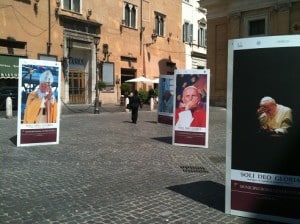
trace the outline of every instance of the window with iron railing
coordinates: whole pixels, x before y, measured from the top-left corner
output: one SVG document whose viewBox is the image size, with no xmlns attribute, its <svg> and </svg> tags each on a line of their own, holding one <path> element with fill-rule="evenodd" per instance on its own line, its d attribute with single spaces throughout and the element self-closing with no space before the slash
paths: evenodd
<svg viewBox="0 0 300 224">
<path fill-rule="evenodd" d="M 81 13 L 81 0 L 63 0 L 63 6 L 62 4 L 63 9 L 71 11 L 78 13 Z"/>
</svg>

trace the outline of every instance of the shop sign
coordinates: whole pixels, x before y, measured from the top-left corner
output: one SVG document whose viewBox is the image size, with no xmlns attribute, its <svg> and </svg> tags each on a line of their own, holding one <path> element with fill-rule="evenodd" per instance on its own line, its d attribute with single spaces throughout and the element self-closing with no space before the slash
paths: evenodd
<svg viewBox="0 0 300 224">
<path fill-rule="evenodd" d="M 8 56 L 0 56 L 0 79 L 17 79 L 18 77 L 18 63 L 19 59 L 18 57 Z"/>
<path fill-rule="evenodd" d="M 86 64 L 86 61 L 82 58 L 73 57 L 69 57 L 69 62 L 71 70 L 72 69 L 84 69 Z"/>
</svg>

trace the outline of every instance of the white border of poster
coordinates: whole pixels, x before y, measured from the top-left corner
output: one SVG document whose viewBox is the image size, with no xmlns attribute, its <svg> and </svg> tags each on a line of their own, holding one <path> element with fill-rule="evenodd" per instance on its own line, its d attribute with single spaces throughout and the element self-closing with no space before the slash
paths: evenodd
<svg viewBox="0 0 300 224">
<path fill-rule="evenodd" d="M 61 67 L 61 63 L 59 62 L 41 60 L 25 59 L 19 59 L 19 80 L 18 87 L 19 85 L 18 108 L 19 108 L 18 113 L 17 146 L 28 146 L 41 145 L 58 144 L 59 142 L 60 108 L 60 87 Z M 48 78 L 46 92 L 43 91 L 40 83 L 44 78 Z M 39 113 L 40 119 L 38 122 L 36 116 Z M 47 111 L 49 116 L 45 116 L 44 111 Z M 41 113 L 35 112 L 36 111 L 41 111 Z M 29 107 L 29 102 L 31 103 Z"/>
<path fill-rule="evenodd" d="M 284 36 L 275 36 L 248 38 L 229 40 L 228 47 L 227 111 L 226 144 L 226 180 L 225 213 L 252 218 L 291 223 L 300 223 L 300 217 L 299 207 L 300 201 L 300 172 L 299 153 L 300 107 L 299 85 L 300 81 L 300 35 L 288 35 Z M 284 131 L 268 128 L 271 126 L 263 126 L 263 117 L 267 112 L 261 110 L 263 101 L 271 98 L 275 100 L 278 108 L 290 108 L 293 116 L 288 121 L 288 128 Z"/>
<path fill-rule="evenodd" d="M 173 144 L 181 146 L 201 147 L 208 148 L 208 138 L 209 116 L 209 97 L 210 75 L 210 69 L 188 69 L 186 70 L 175 70 L 174 76 L 176 97 L 174 97 L 173 132 Z M 184 95 L 184 91 L 188 91 L 185 98 Z M 196 105 L 192 101 L 196 101 Z"/>
<path fill-rule="evenodd" d="M 174 86 L 174 75 L 160 75 L 159 79 L 159 83 L 158 88 L 159 86 L 158 95 L 158 122 L 172 125 L 173 121 L 173 115 L 174 105 L 173 107 L 174 99 L 174 94 L 175 89 Z"/>
</svg>

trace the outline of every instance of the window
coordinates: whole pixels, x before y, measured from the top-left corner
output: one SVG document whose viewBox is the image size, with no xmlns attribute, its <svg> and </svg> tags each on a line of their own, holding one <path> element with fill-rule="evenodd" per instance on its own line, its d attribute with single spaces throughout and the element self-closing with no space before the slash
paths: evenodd
<svg viewBox="0 0 300 224">
<path fill-rule="evenodd" d="M 206 35 L 206 29 L 202 27 L 201 26 L 198 30 L 198 46 L 205 47 L 206 47 L 206 40 L 207 42 Z"/>
<path fill-rule="evenodd" d="M 245 37 L 250 36 L 263 36 L 268 35 L 268 23 L 270 15 L 266 12 L 267 13 L 263 13 L 255 14 L 245 15 L 244 20 L 244 35 Z"/>
<path fill-rule="evenodd" d="M 165 15 L 163 15 L 159 13 L 155 13 L 155 26 L 154 33 L 158 35 L 159 36 L 164 36 L 165 30 L 165 17 L 166 19 Z"/>
<path fill-rule="evenodd" d="M 183 42 L 192 43 L 193 41 L 193 24 L 189 23 L 190 22 L 185 22 L 183 25 Z"/>
<path fill-rule="evenodd" d="M 248 35 L 250 36 L 254 36 L 265 35 L 265 19 L 261 19 L 257 20 L 249 21 Z"/>
<path fill-rule="evenodd" d="M 79 13 L 81 12 L 81 0 L 63 0 L 63 9 L 68 10 Z"/>
<path fill-rule="evenodd" d="M 207 37 L 206 39 L 207 33 L 207 25 L 206 18 L 203 18 L 198 21 L 198 46 L 205 47 L 207 46 Z"/>
<path fill-rule="evenodd" d="M 137 27 L 137 10 L 137 6 L 124 2 L 124 16 L 123 21 L 124 21 L 122 25 L 124 25 L 128 27 L 135 28 Z"/>
<path fill-rule="evenodd" d="M 105 82 L 106 85 L 110 86 L 114 85 L 114 63 L 108 62 L 103 62 L 102 65 L 102 81 Z"/>
</svg>

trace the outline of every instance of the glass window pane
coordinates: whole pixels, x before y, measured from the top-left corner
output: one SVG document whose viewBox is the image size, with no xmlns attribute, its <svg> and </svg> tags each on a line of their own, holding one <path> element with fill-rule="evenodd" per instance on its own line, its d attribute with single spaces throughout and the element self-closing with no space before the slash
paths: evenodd
<svg viewBox="0 0 300 224">
<path fill-rule="evenodd" d="M 129 19 L 130 15 L 130 9 L 128 5 L 128 3 L 125 7 L 125 25 L 128 26 L 129 26 L 130 21 L 130 17 Z"/>
<path fill-rule="evenodd" d="M 188 31 L 188 36 L 189 34 L 188 38 L 189 42 L 193 42 L 193 24 L 189 24 Z"/>
<path fill-rule="evenodd" d="M 249 23 L 249 36 L 260 35 L 265 35 L 265 19 L 261 19 L 259 20 L 250 21 Z"/>
<path fill-rule="evenodd" d="M 184 23 L 183 28 L 183 41 L 186 42 L 188 41 L 188 23 Z"/>
<path fill-rule="evenodd" d="M 131 27 L 135 28 L 136 26 L 136 10 L 134 6 L 131 11 Z"/>
<path fill-rule="evenodd" d="M 159 35 L 159 18 L 157 15 L 155 18 L 155 34 Z"/>
<path fill-rule="evenodd" d="M 160 26 L 159 24 L 160 28 L 159 26 L 160 30 L 159 35 L 162 36 L 164 35 L 164 20 L 162 17 L 160 20 Z"/>
<path fill-rule="evenodd" d="M 73 0 L 73 9 L 72 10 L 76 12 L 80 13 L 80 0 Z"/>
<path fill-rule="evenodd" d="M 114 85 L 114 64 L 112 63 L 105 63 L 105 62 L 102 64 L 103 68 L 102 66 L 103 74 L 103 78 L 102 76 L 103 81 L 104 83 L 105 81 L 106 85 Z"/>
<path fill-rule="evenodd" d="M 63 3 L 63 5 L 64 9 L 69 10 L 71 10 L 70 4 L 70 0 L 64 0 Z"/>
</svg>

